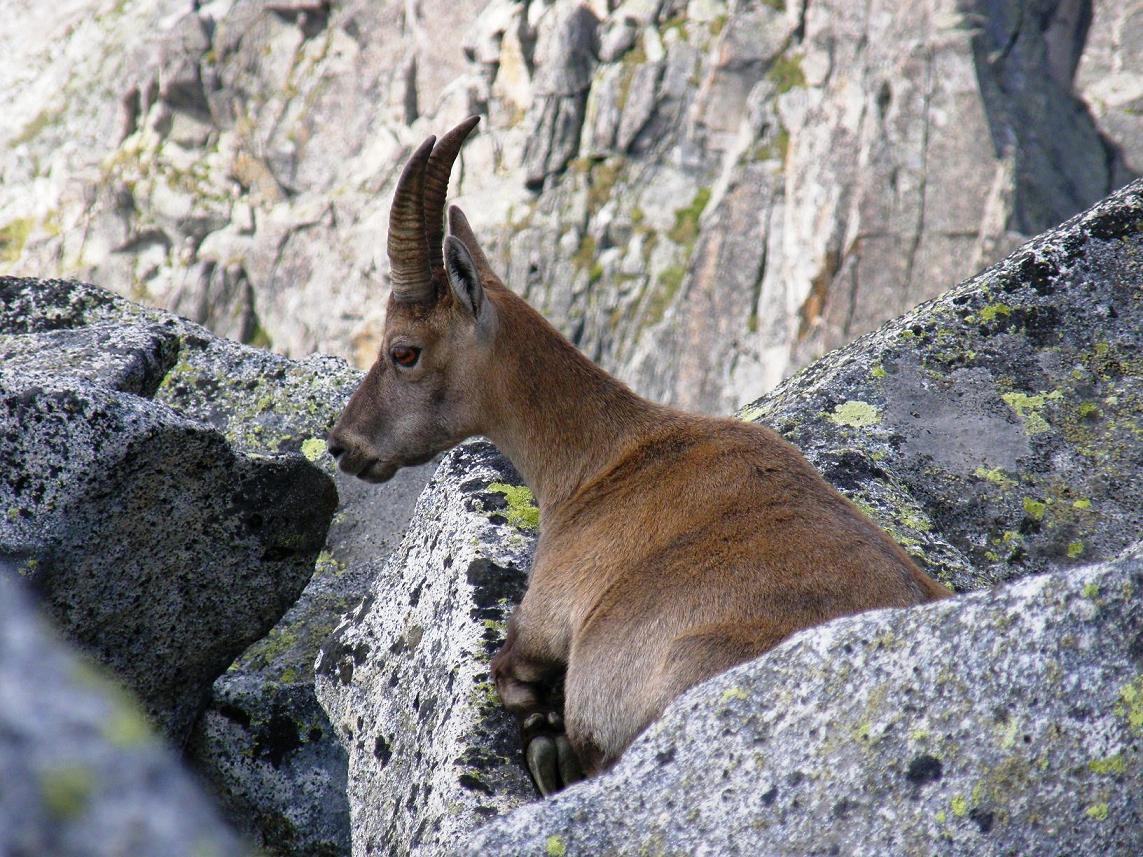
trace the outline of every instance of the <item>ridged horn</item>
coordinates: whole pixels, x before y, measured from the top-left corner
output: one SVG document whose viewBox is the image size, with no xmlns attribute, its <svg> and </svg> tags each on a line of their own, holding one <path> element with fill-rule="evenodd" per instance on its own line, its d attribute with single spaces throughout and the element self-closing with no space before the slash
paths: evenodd
<svg viewBox="0 0 1143 857">
<path fill-rule="evenodd" d="M 387 247 L 390 264 L 390 276 L 393 296 L 400 303 L 422 303 L 434 301 L 436 294 L 430 268 L 425 228 L 423 201 L 425 170 L 437 138 L 429 136 L 409 159 L 399 179 L 391 206 Z"/>
<path fill-rule="evenodd" d="M 429 256 L 429 267 L 435 281 L 443 285 L 446 281 L 443 253 L 444 225 L 444 209 L 452 167 L 466 138 L 479 121 L 480 116 L 472 116 L 465 120 L 441 137 L 434 147 L 425 170 L 424 187 L 424 208 L 425 230 Z"/>
</svg>

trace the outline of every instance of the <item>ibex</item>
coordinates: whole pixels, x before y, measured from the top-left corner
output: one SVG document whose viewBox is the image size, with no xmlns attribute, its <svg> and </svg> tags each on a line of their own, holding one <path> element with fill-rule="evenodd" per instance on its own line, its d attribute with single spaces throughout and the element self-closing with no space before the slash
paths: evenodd
<svg viewBox="0 0 1143 857">
<path fill-rule="evenodd" d="M 449 208 L 449 236 L 444 236 L 444 204 L 452 163 L 477 120 L 474 116 L 437 141 L 431 137 L 413 153 L 399 180 L 392 205 L 388 241 L 392 285 L 380 354 L 328 436 L 328 448 L 342 470 L 372 482 L 386 481 L 402 466 L 421 463 L 472 435 L 487 435 L 513 462 L 538 499 L 542 527 L 526 594 L 509 621 L 506 642 L 491 665 L 500 700 L 521 722 L 526 764 L 543 795 L 587 774 L 607 769 L 676 696 L 705 679 L 767 651 L 798 630 L 866 609 L 909 606 L 949 596 L 950 591 L 921 572 L 897 544 L 824 480 L 793 446 L 767 428 L 731 419 L 689 414 L 645 400 L 590 361 L 495 275 L 460 209 Z"/>
</svg>

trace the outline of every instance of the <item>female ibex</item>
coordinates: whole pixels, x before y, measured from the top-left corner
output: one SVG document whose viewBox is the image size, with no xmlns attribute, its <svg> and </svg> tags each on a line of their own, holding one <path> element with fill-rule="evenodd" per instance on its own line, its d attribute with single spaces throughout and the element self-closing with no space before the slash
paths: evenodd
<svg viewBox="0 0 1143 857">
<path fill-rule="evenodd" d="M 765 652 L 799 629 L 862 610 L 913 605 L 948 596 L 949 591 L 922 573 L 896 544 L 822 478 L 794 447 L 767 428 L 730 419 L 688 414 L 644 400 L 592 363 L 494 275 L 460 209 L 449 209 L 450 234 L 444 237 L 444 201 L 453 160 L 477 120 L 474 116 L 437 142 L 431 137 L 412 155 L 396 187 L 388 239 L 392 286 L 380 354 L 329 436 L 329 449 L 342 470 L 377 483 L 473 435 L 486 435 L 511 459 L 539 500 L 542 528 L 528 589 L 509 621 L 506 643 L 491 667 L 502 702 L 522 723 L 528 766 L 542 794 L 611 765 L 672 699 L 698 682 Z"/>
</svg>

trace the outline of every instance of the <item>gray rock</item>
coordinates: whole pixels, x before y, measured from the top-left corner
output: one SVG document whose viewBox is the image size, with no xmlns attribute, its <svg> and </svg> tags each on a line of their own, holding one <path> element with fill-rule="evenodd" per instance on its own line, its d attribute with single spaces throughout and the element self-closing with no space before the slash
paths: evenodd
<svg viewBox="0 0 1143 857">
<path fill-rule="evenodd" d="M 0 851 L 6 855 L 56 855 L 129 854 L 144 857 L 174 857 L 206 854 L 237 855 L 250 853 L 228 829 L 176 757 L 152 731 L 144 715 L 124 691 L 87 660 L 69 650 L 37 615 L 14 567 L 0 559 Z"/>
<path fill-rule="evenodd" d="M 1059 570 L 1117 554 L 1141 532 L 1143 452 L 1138 415 L 1143 411 L 1139 332 L 1143 327 L 1143 310 L 1136 294 L 1143 279 L 1143 181 L 1137 181 L 1081 215 L 1042 236 L 1001 263 L 877 331 L 824 358 L 741 413 L 779 429 L 831 480 L 868 511 L 935 575 L 961 591 L 1040 571 Z"/>
<path fill-rule="evenodd" d="M 528 187 L 540 188 L 548 176 L 560 173 L 578 150 L 587 97 L 598 51 L 597 36 L 598 18 L 589 7 L 578 2 L 565 2 L 558 5 L 546 19 L 538 40 L 536 58 L 539 68 L 534 84 L 535 98 L 529 123 L 529 136 L 523 152 L 524 181 Z"/>
<path fill-rule="evenodd" d="M 488 662 L 502 644 L 507 614 L 523 593 L 538 513 L 511 466 L 486 442 L 470 442 L 449 453 L 420 498 L 413 521 L 400 546 L 373 581 L 363 602 L 343 621 L 323 647 L 316 666 L 318 695 L 349 754 L 349 789 L 355 854 L 423 854 L 448 852 L 482 821 L 533 797 L 533 786 L 519 761 L 520 743 L 489 679 Z"/>
<path fill-rule="evenodd" d="M 1131 175 L 1143 174 L 1143 79 L 1138 70 L 1143 67 L 1143 1 L 1128 0 L 1118 3 L 1096 2 L 1091 23 L 1075 75 L 1076 91 L 1089 107 L 1097 125 L 1105 137 L 1116 141 L 1123 160 L 1118 165 L 1121 177 L 1116 180 L 1124 183 Z"/>
<path fill-rule="evenodd" d="M 432 465 L 404 472 L 384 488 L 337 477 L 342 500 L 308 585 L 279 622 L 214 681 L 206 707 L 190 734 L 186 752 L 217 793 L 230 820 L 268 851 L 277 854 L 336 854 L 349 852 L 349 807 L 345 793 L 346 755 L 314 697 L 312 664 L 322 641 L 343 614 L 358 602 L 402 531 Z M 69 281 L 4 281 L 0 313 L 0 329 L 26 335 L 4 337 L 4 350 L 16 359 L 46 359 L 38 347 L 50 342 L 52 361 L 73 377 L 94 380 L 149 398 L 229 445 L 230 456 L 259 458 L 302 452 L 329 473 L 333 470 L 324 454 L 324 435 L 362 374 L 326 356 L 298 362 L 217 339 L 198 326 L 139 306 L 97 288 Z"/>
<path fill-rule="evenodd" d="M 3 480 L 0 484 L 0 550 L 23 559 L 23 571 L 54 617 L 84 648 L 110 667 L 138 694 L 156 723 L 177 743 L 183 742 L 212 682 L 247 645 L 263 636 L 300 594 L 311 573 L 337 500 L 331 481 L 300 456 L 256 458 L 235 453 L 219 433 L 145 397 L 153 394 L 178 352 L 173 322 L 160 325 L 93 326 L 86 328 L 0 336 L 0 439 Z M 0 282 L 5 297 L 32 287 L 26 280 Z"/>
<path fill-rule="evenodd" d="M 767 655 L 694 688 L 670 706 L 609 773 L 516 812 L 472 834 L 465 852 L 473 855 L 686 853 L 693 854 L 858 855 L 1024 853 L 1086 855 L 1137 854 L 1143 846 L 1143 671 L 1142 545 L 1128 556 L 1099 565 L 1030 578 L 1009 586 L 914 609 L 870 612 L 798 634 Z"/>
</svg>

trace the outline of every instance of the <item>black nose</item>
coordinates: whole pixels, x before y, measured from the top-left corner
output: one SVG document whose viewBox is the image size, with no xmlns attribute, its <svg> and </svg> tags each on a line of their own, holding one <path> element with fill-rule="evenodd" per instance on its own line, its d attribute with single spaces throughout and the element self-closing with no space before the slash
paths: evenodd
<svg viewBox="0 0 1143 857">
<path fill-rule="evenodd" d="M 331 440 L 327 442 L 327 448 L 330 455 L 336 460 L 340 458 L 346 451 L 344 447 Z"/>
</svg>

